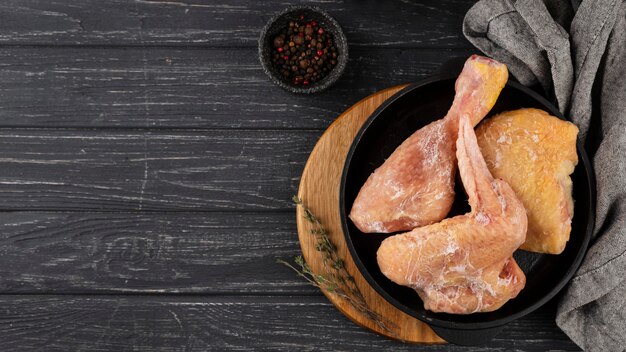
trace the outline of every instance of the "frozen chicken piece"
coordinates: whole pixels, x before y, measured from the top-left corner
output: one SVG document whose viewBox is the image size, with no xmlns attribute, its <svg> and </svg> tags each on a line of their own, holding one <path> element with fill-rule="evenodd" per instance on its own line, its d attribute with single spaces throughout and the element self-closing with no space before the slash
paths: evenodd
<svg viewBox="0 0 626 352">
<path fill-rule="evenodd" d="M 528 231 L 526 241 L 520 248 L 530 251 L 554 254 L 558 254 L 563 251 L 569 238 L 574 208 L 572 194 L 572 181 L 570 177 L 578 161 L 576 146 L 578 128 L 573 124 L 550 115 L 546 111 L 535 109 L 521 109 L 500 114 L 483 122 L 477 129 L 476 133 L 482 153 L 493 176 L 505 180 L 511 186 L 523 203 L 528 213 Z"/>
<path fill-rule="evenodd" d="M 508 78 L 508 72 L 505 65 L 487 58 L 475 55 L 467 60 L 462 71 L 455 84 L 456 91 L 453 103 L 446 116 L 420 129 L 403 142 L 381 166 L 373 172 L 362 187 L 354 202 L 349 216 L 355 225 L 363 232 L 371 232 L 386 233 L 411 230 L 416 227 L 438 222 L 448 214 L 454 200 L 454 181 L 456 170 L 455 144 L 460 116 L 467 116 L 475 127 L 492 107 Z"/>
<path fill-rule="evenodd" d="M 466 314 L 496 310 L 519 293 L 525 284 L 525 276 L 512 257 L 513 252 L 525 241 L 527 226 L 526 212 L 521 202 L 507 183 L 492 177 L 480 152 L 471 121 L 464 115 L 459 129 L 456 152 L 461 179 L 469 198 L 471 212 L 416 229 L 410 232 L 389 237 L 383 241 L 377 252 L 377 260 L 382 273 L 395 283 L 413 288 L 423 300 L 425 309 L 433 311 L 457 314 Z"/>
</svg>

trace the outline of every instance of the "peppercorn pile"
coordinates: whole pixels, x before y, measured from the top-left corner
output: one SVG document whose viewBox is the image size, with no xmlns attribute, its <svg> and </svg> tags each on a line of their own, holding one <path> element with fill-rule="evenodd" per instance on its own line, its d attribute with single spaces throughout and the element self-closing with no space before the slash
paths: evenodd
<svg viewBox="0 0 626 352">
<path fill-rule="evenodd" d="M 333 68 L 337 63 L 338 52 L 334 44 L 332 34 L 327 32 L 323 27 L 313 20 L 306 21 L 302 14 L 297 20 L 291 21 L 273 40 L 273 45 L 275 49 L 273 56 L 273 64 L 288 82 L 296 86 L 307 86 L 324 78 Z"/>
</svg>

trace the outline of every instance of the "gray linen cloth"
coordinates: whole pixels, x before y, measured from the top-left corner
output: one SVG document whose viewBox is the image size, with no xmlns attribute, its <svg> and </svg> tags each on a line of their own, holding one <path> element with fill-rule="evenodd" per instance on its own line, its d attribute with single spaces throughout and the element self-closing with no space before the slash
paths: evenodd
<svg viewBox="0 0 626 352">
<path fill-rule="evenodd" d="M 581 128 L 579 138 L 584 141 L 595 168 L 597 187 L 597 208 L 594 235 L 590 249 L 581 267 L 566 289 L 559 303 L 556 320 L 559 327 L 581 348 L 591 351 L 626 351 L 626 2 L 621 0 L 483 0 L 473 6 L 465 16 L 463 30 L 468 40 L 488 55 L 507 64 L 512 74 L 524 85 L 540 84 L 556 101 L 560 110 Z"/>
</svg>

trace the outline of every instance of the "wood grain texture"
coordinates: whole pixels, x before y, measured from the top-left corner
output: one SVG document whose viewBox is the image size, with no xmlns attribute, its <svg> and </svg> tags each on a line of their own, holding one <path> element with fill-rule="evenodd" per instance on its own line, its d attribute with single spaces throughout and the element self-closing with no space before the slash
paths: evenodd
<svg viewBox="0 0 626 352">
<path fill-rule="evenodd" d="M 357 48 L 351 51 L 351 59 L 346 72 L 337 85 L 325 92 L 311 96 L 291 94 L 273 85 L 262 71 L 255 49 L 201 49 L 195 50 L 147 48 L 27 48 L 0 47 L 0 127 L 75 127 L 90 128 L 99 127 L 152 128 L 236 128 L 325 129 L 334 118 L 352 104 L 377 90 L 398 84 L 420 80 L 437 70 L 442 62 L 442 52 L 449 59 L 469 56 L 472 50 L 392 49 L 373 49 Z M 269 97 L 258 92 L 271 92 Z M 389 67 L 395 67 L 390 74 Z"/>
<path fill-rule="evenodd" d="M 316 131 L 283 131 L 265 130 L 237 131 L 221 130 L 194 132 L 106 131 L 58 130 L 10 130 L 0 132 L 0 209 L 5 210 L 127 210 L 191 210 L 195 211 L 236 210 L 262 210 L 291 209 L 291 197 L 296 191 L 303 164 L 320 133 Z"/>
<path fill-rule="evenodd" d="M 321 350 L 325 351 L 376 350 L 414 351 L 417 347 L 384 338 L 352 324 L 322 297 L 227 297 L 217 296 L 195 297 L 151 297 L 53 296 L 6 296 L 0 296 L 0 334 L 4 351 L 31 351 L 35 350 L 58 351 L 184 351 L 236 351 L 263 350 L 280 351 Z M 522 349 L 526 351 L 578 350 L 553 324 L 548 323 L 554 309 L 532 314 L 512 323 L 489 346 L 465 347 L 446 345 L 422 346 L 427 351 L 509 351 Z"/>
<path fill-rule="evenodd" d="M 351 0 L 309 1 L 302 0 L 285 3 L 260 1 L 253 3 L 243 0 L 195 0 L 173 1 L 147 0 L 90 0 L 77 2 L 72 0 L 52 1 L 22 0 L 8 0 L 0 4 L 0 44 L 37 45 L 122 45 L 227 46 L 256 46 L 260 30 L 273 14 L 290 5 L 306 4 L 321 7 L 333 15 L 343 27 L 351 45 L 392 46 L 469 47 L 461 33 L 461 21 L 471 2 L 463 0 L 391 1 L 384 2 Z"/>
<path fill-rule="evenodd" d="M 341 177 L 347 154 L 355 136 L 370 115 L 386 100 L 401 90 L 404 86 L 390 88 L 374 94 L 357 103 L 340 116 L 326 131 L 313 149 L 302 174 L 298 195 L 304 205 L 298 206 L 297 215 L 298 234 L 304 257 L 312 272 L 322 275 L 328 275 L 329 270 L 322 254 L 317 250 L 318 240 L 311 235 L 315 228 L 305 217 L 303 207 L 309 208 L 320 220 L 331 242 L 336 246 L 338 257 L 344 261 L 346 269 L 355 280 L 356 284 L 364 298 L 368 308 L 380 316 L 385 328 L 344 299 L 332 292 L 322 290 L 329 300 L 343 313 L 354 322 L 387 337 L 414 343 L 443 343 L 444 341 L 436 335 L 428 325 L 401 311 L 384 299 L 369 285 L 356 266 L 347 247 L 341 223 L 339 204 Z"/>
<path fill-rule="evenodd" d="M 384 87 L 418 80 L 434 71 L 446 60 L 475 52 L 461 34 L 462 17 L 474 1 L 466 0 L 375 1 L 335 0 L 274 2 L 241 0 L 8 0 L 0 2 L 0 351 L 63 351 L 386 350 L 409 351 L 416 347 L 380 337 L 347 321 L 321 294 L 274 261 L 276 257 L 288 259 L 298 252 L 294 213 L 289 199 L 296 191 L 305 160 L 322 131 L 351 104 Z M 263 74 L 255 56 L 259 32 L 272 13 L 289 5 L 306 3 L 323 7 L 339 20 L 349 38 L 351 59 L 344 77 L 330 91 L 312 96 L 293 96 L 273 86 Z M 554 325 L 554 302 L 515 322 L 486 347 L 429 346 L 435 351 L 576 350 L 576 346 Z"/>
<path fill-rule="evenodd" d="M 295 218 L 293 212 L 256 214 L 210 213 L 62 213 L 13 212 L 0 214 L 0 293 L 40 293 L 85 294 L 136 293 L 148 294 L 171 293 L 236 294 L 319 294 L 319 291 L 294 274 L 290 269 L 276 263 L 277 258 L 289 260 L 300 253 L 295 226 Z"/>
</svg>

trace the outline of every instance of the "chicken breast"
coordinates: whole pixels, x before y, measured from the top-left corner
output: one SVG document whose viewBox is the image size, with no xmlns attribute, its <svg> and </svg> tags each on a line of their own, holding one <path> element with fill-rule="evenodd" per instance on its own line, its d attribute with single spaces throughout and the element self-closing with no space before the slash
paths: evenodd
<svg viewBox="0 0 626 352">
<path fill-rule="evenodd" d="M 493 176 L 504 180 L 511 186 L 526 208 L 528 216 L 528 231 L 525 242 L 520 249 L 536 252 L 558 254 L 563 251 L 570 236 L 574 205 L 572 195 L 572 181 L 570 177 L 578 161 L 576 146 L 578 128 L 573 124 L 550 115 L 544 111 L 536 109 L 521 109 L 500 114 L 483 122 L 477 129 L 476 134 L 481 151 Z"/>
</svg>

